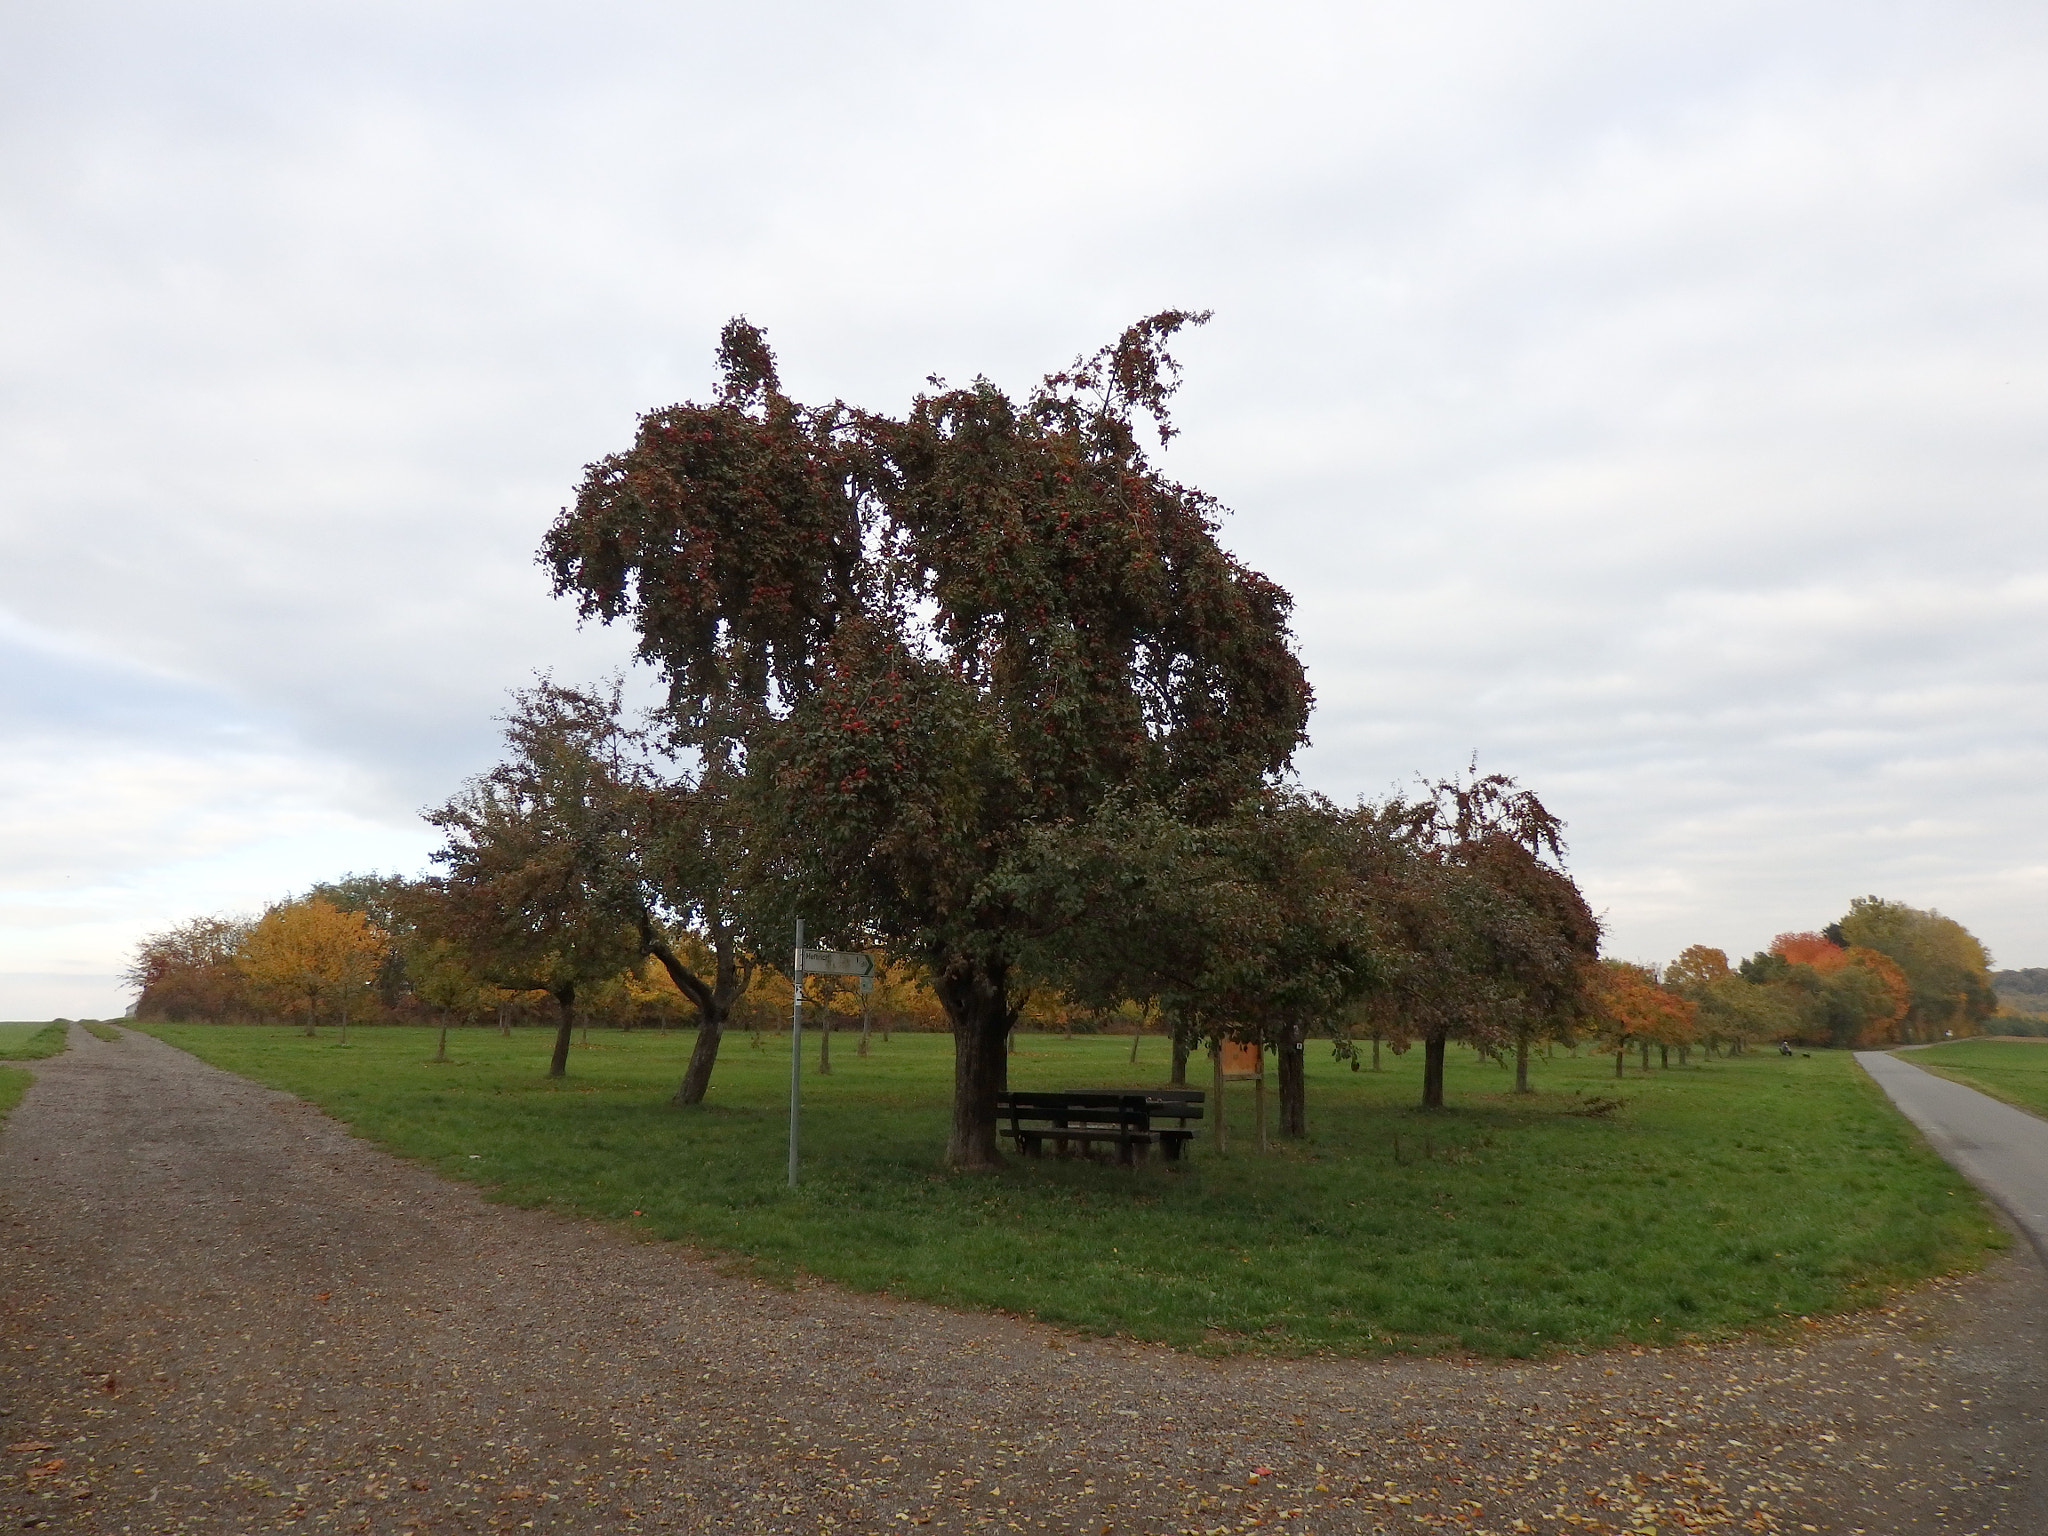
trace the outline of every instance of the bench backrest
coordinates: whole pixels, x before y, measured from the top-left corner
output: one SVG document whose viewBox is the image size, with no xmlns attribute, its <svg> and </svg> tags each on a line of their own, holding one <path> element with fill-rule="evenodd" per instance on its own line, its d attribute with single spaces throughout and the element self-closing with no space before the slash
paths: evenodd
<svg viewBox="0 0 2048 1536">
<path fill-rule="evenodd" d="M 1080 1120 L 1146 1129 L 1154 1118 L 1184 1121 L 1202 1118 L 1202 1093 L 1198 1090 L 1079 1090 L 1071 1091 L 1004 1091 L 997 1095 L 997 1113 L 1014 1124 L 1022 1120 Z"/>
</svg>

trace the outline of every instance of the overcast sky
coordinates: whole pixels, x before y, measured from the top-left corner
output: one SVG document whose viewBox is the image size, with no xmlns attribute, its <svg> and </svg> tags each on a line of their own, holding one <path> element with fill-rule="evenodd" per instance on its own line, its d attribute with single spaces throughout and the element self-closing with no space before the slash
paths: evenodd
<svg viewBox="0 0 2048 1536">
<path fill-rule="evenodd" d="M 793 394 L 900 410 L 928 373 L 1029 383 L 1163 306 L 1217 311 L 1180 349 L 1188 374 L 1168 469 L 1234 508 L 1224 541 L 1298 596 L 1297 636 L 1319 696 L 1302 781 L 1344 799 L 1478 762 L 1519 776 L 1570 822 L 1571 860 L 1623 957 L 1660 959 L 1697 940 L 1745 953 L 1873 892 L 1948 911 L 2011 965 L 2048 965 L 2048 10 L 2036 4 L 1035 4 L 226 4 L 13 0 L 0 27 L 0 1019 L 118 1013 L 116 974 L 142 933 L 202 912 L 245 911 L 344 871 L 422 869 L 433 842 L 416 815 L 491 761 L 504 694 L 540 668 L 581 681 L 624 661 L 629 636 L 577 627 L 532 557 L 586 462 L 629 443 L 637 412 L 708 393 L 717 328 L 737 312 L 768 328 Z"/>
</svg>

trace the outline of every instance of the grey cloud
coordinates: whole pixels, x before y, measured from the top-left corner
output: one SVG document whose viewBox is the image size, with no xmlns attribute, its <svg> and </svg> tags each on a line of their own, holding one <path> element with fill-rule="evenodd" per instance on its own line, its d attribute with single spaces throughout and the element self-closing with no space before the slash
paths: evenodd
<svg viewBox="0 0 2048 1536">
<path fill-rule="evenodd" d="M 1300 596 L 1299 631 L 1322 700 L 1304 776 L 1344 795 L 1481 758 L 1522 774 L 1564 809 L 1619 951 L 1651 957 L 1703 936 L 1737 949 L 1828 917 L 1865 888 L 1949 904 L 2015 963 L 2048 955 L 2038 775 L 2043 667 L 2044 166 L 2048 20 L 2034 7 L 1779 5 L 831 7 L 21 6 L 0 23 L 0 611 L 16 615 L 3 709 L 68 741 L 15 770 L 20 794 L 72 817 L 81 868 L 263 882 L 360 836 L 410 848 L 413 811 L 489 760 L 504 692 L 541 666 L 582 678 L 623 664 L 630 637 L 576 628 L 531 558 L 584 462 L 624 443 L 638 411 L 705 390 L 717 325 L 742 310 L 769 327 L 795 392 L 895 407 L 931 372 L 1022 384 L 1164 303 L 1215 305 L 1219 320 L 1191 341 L 1172 469 L 1237 508 L 1225 537 Z M 106 829 L 39 779 L 154 744 L 159 790 L 124 779 Z M 229 850 L 238 806 L 279 862 Z M 205 830 L 154 861 L 149 821 Z M 0 856 L 24 871 L 56 857 L 41 836 Z"/>
</svg>

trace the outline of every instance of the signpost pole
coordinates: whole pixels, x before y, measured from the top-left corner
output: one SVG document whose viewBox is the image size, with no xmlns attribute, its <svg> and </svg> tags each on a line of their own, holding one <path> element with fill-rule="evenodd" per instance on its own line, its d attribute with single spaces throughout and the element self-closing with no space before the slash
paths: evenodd
<svg viewBox="0 0 2048 1536">
<path fill-rule="evenodd" d="M 796 944 L 793 967 L 793 1001 L 790 1064 L 789 1134 L 788 1139 L 788 1186 L 794 1190 L 798 1182 L 802 1010 L 804 971 L 803 923 L 799 917 L 796 921 Z"/>
</svg>

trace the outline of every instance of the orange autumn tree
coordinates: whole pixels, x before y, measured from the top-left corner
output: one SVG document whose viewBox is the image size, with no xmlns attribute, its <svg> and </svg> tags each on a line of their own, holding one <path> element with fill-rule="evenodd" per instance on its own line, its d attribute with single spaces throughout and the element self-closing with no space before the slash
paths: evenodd
<svg viewBox="0 0 2048 1536">
<path fill-rule="evenodd" d="M 1664 985 L 1683 996 L 1691 997 L 1730 975 L 1732 969 L 1725 952 L 1717 948 L 1696 944 L 1688 947 L 1664 969 L 1662 980 Z"/>
<path fill-rule="evenodd" d="M 1860 968 L 1874 976 L 1884 990 L 1883 995 L 1890 1008 L 1883 1014 L 1871 1013 L 1858 1044 L 1871 1047 L 1899 1044 L 1912 1002 L 1910 983 L 1904 971 L 1889 957 L 1874 949 L 1851 944 L 1845 952 L 1849 964 Z"/>
<path fill-rule="evenodd" d="M 1609 959 L 1599 964 L 1593 985 L 1595 1036 L 1605 1049 L 1615 1052 L 1615 1076 L 1624 1075 L 1626 1053 L 1631 1044 L 1643 1047 L 1647 1069 L 1647 1048 L 1653 1044 L 1674 1045 L 1693 1039 L 1698 1005 L 1663 987 L 1650 967 Z"/>
<path fill-rule="evenodd" d="M 1770 983 L 1783 992 L 1799 1014 L 1798 1037 L 1805 1043 L 1857 1048 L 1877 1047 L 1898 1042 L 1911 1005 L 1911 987 L 1903 970 L 1889 957 L 1871 947 L 1839 944 L 1823 933 L 1782 933 L 1773 940 L 1770 952 L 1785 962 L 1785 970 Z"/>
<path fill-rule="evenodd" d="M 1772 942 L 1770 950 L 1791 964 L 1808 966 L 1821 975 L 1830 975 L 1841 969 L 1849 962 L 1845 948 L 1818 932 L 1780 933 Z"/>
</svg>

